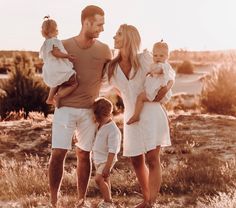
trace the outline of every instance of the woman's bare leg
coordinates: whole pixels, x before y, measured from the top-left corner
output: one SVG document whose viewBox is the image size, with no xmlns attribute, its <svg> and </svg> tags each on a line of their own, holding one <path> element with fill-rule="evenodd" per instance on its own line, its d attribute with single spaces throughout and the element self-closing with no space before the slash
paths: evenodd
<svg viewBox="0 0 236 208">
<path fill-rule="evenodd" d="M 149 202 L 150 197 L 149 184 L 148 177 L 149 179 L 149 174 L 148 169 L 145 163 L 145 159 L 144 155 L 138 155 L 140 156 L 131 157 L 131 159 L 136 175 L 142 190 L 143 196 L 144 201 L 140 204 L 135 207 L 138 208 L 145 208 L 146 206 Z"/>
<path fill-rule="evenodd" d="M 153 203 L 156 201 L 158 193 L 159 193 L 162 179 L 162 175 L 160 159 L 160 147 L 159 145 L 156 149 L 149 151 L 146 155 L 146 160 L 148 165 L 149 173 L 149 180 L 150 198 L 150 202 Z"/>
</svg>

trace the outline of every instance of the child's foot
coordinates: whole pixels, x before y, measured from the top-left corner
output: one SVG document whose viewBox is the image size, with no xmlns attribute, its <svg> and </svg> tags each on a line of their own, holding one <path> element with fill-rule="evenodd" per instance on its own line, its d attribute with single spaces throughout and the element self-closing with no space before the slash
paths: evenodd
<svg viewBox="0 0 236 208">
<path fill-rule="evenodd" d="M 54 103 L 55 107 L 60 108 L 60 99 L 58 95 L 55 95 L 53 101 L 54 99 L 53 105 Z"/>
<path fill-rule="evenodd" d="M 135 122 L 139 121 L 139 117 L 135 116 L 133 116 L 128 120 L 127 125 L 129 125 Z"/>
<path fill-rule="evenodd" d="M 142 202 L 134 207 L 135 208 L 150 208 L 151 207 L 149 203 L 145 201 Z"/>
<path fill-rule="evenodd" d="M 53 105 L 54 103 L 53 99 L 51 99 L 47 98 L 46 103 L 50 105 Z"/>
<path fill-rule="evenodd" d="M 112 202 L 108 202 L 102 201 L 97 205 L 97 208 L 114 208 L 114 206 Z"/>
</svg>

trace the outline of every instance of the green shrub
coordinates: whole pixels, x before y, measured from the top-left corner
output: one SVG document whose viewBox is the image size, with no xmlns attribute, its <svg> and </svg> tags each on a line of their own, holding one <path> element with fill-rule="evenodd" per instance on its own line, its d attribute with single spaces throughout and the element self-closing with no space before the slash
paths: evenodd
<svg viewBox="0 0 236 208">
<path fill-rule="evenodd" d="M 1 83 L 1 88 L 4 92 L 1 92 L 0 101 L 0 114 L 2 119 L 6 118 L 8 114 L 12 111 L 19 112 L 23 110 L 25 119 L 27 117 L 30 111 L 34 111 L 43 112 L 46 117 L 50 111 L 50 107 L 45 102 L 48 93 L 48 89 L 39 76 L 36 76 L 34 71 L 30 67 L 30 62 L 26 56 L 17 55 L 14 60 L 13 66 L 9 73 L 9 78 L 5 80 Z"/>
<path fill-rule="evenodd" d="M 194 68 L 193 64 L 189 61 L 183 61 L 183 63 L 177 68 L 177 72 L 180 73 L 186 74 L 190 74 L 194 73 Z"/>
<path fill-rule="evenodd" d="M 213 113 L 236 116 L 236 69 L 232 67 L 223 67 L 217 71 L 213 71 L 210 77 L 210 78 L 205 79 L 203 83 L 203 88 L 201 94 L 201 104 L 208 112 Z"/>
</svg>

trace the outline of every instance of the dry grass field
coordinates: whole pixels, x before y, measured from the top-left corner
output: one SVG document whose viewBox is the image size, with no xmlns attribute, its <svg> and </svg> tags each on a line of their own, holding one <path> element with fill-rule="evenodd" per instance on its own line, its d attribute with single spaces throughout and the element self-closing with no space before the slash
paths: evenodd
<svg viewBox="0 0 236 208">
<path fill-rule="evenodd" d="M 173 89 L 174 95 L 171 100 L 166 106 L 170 120 L 172 146 L 162 149 L 161 157 L 163 173 L 163 180 L 156 208 L 236 208 L 236 117 L 224 115 L 210 114 L 201 108 L 199 101 L 202 88 L 202 78 L 221 63 L 216 62 L 223 53 L 187 53 L 183 51 L 175 51 L 171 57 L 171 61 L 176 68 L 185 58 L 191 60 L 196 68 L 194 73 L 189 75 L 177 74 L 175 85 Z M 50 154 L 52 115 L 50 114 L 46 119 L 41 113 L 31 112 L 28 118 L 24 119 L 22 114 L 11 113 L 6 120 L 0 122 L 0 208 L 31 208 L 36 207 L 40 208 L 47 207 L 49 201 L 48 178 L 48 162 Z M 130 208 L 142 200 L 139 187 L 129 159 L 122 156 L 122 150 L 111 176 L 112 184 L 112 193 L 116 207 L 121 208 Z M 59 203 L 61 208 L 73 208 L 76 201 L 76 160 L 73 148 L 67 155 L 64 176 L 62 184 Z M 88 192 L 88 198 L 94 208 L 102 198 L 101 197 L 92 175 Z M 5 53 L 0 51 L 4 60 L 0 60 L 0 68 L 10 63 L 14 53 Z M 114 118 L 122 132 L 123 114 L 118 114 Z M 224 60 L 235 61 L 235 53 L 227 52 Z M 35 53 L 30 55 L 31 61 L 40 65 Z"/>
</svg>

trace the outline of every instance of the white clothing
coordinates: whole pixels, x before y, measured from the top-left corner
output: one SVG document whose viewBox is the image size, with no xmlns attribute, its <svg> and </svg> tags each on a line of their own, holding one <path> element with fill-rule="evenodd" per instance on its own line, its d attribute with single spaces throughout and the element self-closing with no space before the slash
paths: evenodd
<svg viewBox="0 0 236 208">
<path fill-rule="evenodd" d="M 44 42 L 40 50 L 40 56 L 43 60 L 44 64 L 42 69 L 43 73 L 43 79 L 46 84 L 50 87 L 55 87 L 69 80 L 69 78 L 76 72 L 71 68 L 73 68 L 73 64 L 66 58 L 57 58 L 51 54 L 52 49 L 53 51 L 53 47 L 57 47 L 60 51 L 67 54 L 67 52 L 64 47 L 61 41 L 59 40 L 55 37 L 52 38 L 48 39 L 47 38 Z"/>
<path fill-rule="evenodd" d="M 97 131 L 94 143 L 92 150 L 93 158 L 94 163 L 97 164 L 103 163 L 107 161 L 108 153 L 115 153 L 115 156 L 113 162 L 117 161 L 117 155 L 120 150 L 121 136 L 120 130 L 119 129 L 116 125 L 114 121 L 108 122 L 110 123 L 105 124 Z"/>
<path fill-rule="evenodd" d="M 153 71 L 158 70 L 161 68 L 163 71 L 163 75 L 159 75 L 151 76 L 149 73 L 146 77 L 144 87 L 145 85 L 145 89 L 146 95 L 149 101 L 153 101 L 155 98 L 159 90 L 163 87 L 167 85 L 168 81 L 176 79 L 175 78 L 175 72 L 172 68 L 169 63 L 153 63 L 150 67 L 150 71 Z M 172 95 L 172 90 L 170 89 L 162 99 L 160 102 L 161 103 L 165 103 L 170 100 L 170 99 Z"/>
<path fill-rule="evenodd" d="M 105 163 L 93 164 L 95 165 L 96 173 L 97 174 L 103 175 L 102 174 L 102 173 L 106 165 L 106 161 Z M 111 166 L 110 170 L 110 172 L 113 167 L 115 163 L 114 160 Z"/>
<path fill-rule="evenodd" d="M 123 153 L 124 156 L 137 156 L 156 148 L 158 146 L 167 146 L 171 145 L 170 138 L 169 128 L 167 116 L 160 103 L 154 102 L 145 102 L 141 113 L 139 122 L 136 122 L 130 125 L 125 124 L 132 115 L 133 115 L 137 96 L 144 91 L 144 85 L 147 73 L 149 72 L 151 63 L 152 63 L 152 58 L 149 52 L 146 51 L 139 55 L 139 60 L 141 65 L 137 72 L 133 78 L 134 69 L 132 67 L 129 77 L 133 79 L 127 79 L 119 65 L 115 68 L 114 74 L 111 78 L 110 83 L 121 92 L 121 94 L 124 104 L 125 108 L 124 115 L 124 130 Z"/>
<path fill-rule="evenodd" d="M 85 151 L 91 151 L 93 145 L 96 129 L 96 125 L 93 119 L 94 115 L 92 109 L 87 109 L 67 107 L 62 107 L 60 108 L 56 108 L 54 114 L 52 126 L 52 148 L 71 149 L 71 145 L 73 136 L 76 132 L 76 136 L 77 140 L 76 146 Z"/>
</svg>

